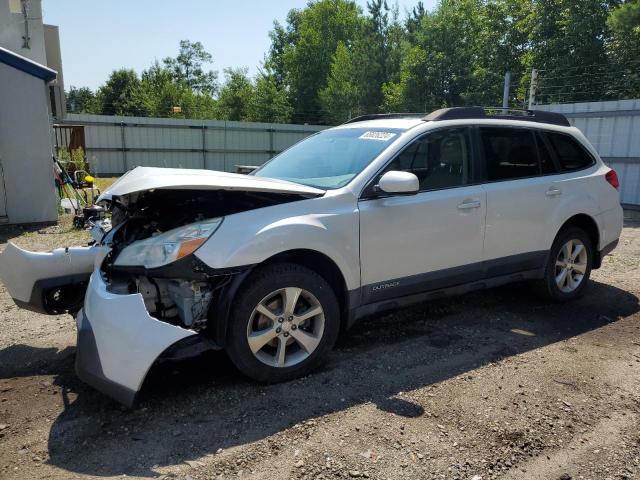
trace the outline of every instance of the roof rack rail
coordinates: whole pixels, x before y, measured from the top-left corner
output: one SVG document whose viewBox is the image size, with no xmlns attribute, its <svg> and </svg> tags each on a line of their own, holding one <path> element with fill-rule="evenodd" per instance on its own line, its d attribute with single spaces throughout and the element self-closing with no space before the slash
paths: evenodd
<svg viewBox="0 0 640 480">
<path fill-rule="evenodd" d="M 369 120 L 386 119 L 416 118 L 421 119 L 428 114 L 422 113 L 385 113 L 381 114 L 367 114 L 358 116 L 348 120 L 344 124 L 356 123 Z"/>
<path fill-rule="evenodd" d="M 570 126 L 569 122 L 565 116 L 559 113 L 535 110 L 528 110 L 506 109 L 499 107 L 453 107 L 436 110 L 425 116 L 422 120 L 429 121 L 468 119 L 494 118 L 525 121 L 551 124 L 563 126 Z"/>
</svg>

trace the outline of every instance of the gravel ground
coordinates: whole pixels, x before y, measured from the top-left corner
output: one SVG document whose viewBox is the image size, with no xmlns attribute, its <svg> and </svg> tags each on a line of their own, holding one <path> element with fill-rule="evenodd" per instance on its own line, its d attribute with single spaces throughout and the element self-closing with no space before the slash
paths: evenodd
<svg viewBox="0 0 640 480">
<path fill-rule="evenodd" d="M 583 299 L 563 306 L 546 304 L 530 293 L 530 285 L 515 285 L 431 303 L 363 322 L 342 339 L 325 367 L 311 376 L 285 384 L 262 386 L 239 376 L 222 353 L 206 355 L 198 359 L 155 367 L 144 387 L 139 407 L 129 411 L 79 381 L 73 372 L 75 328 L 70 316 L 48 317 L 18 310 L 1 286 L 0 290 L 0 479 L 120 477 L 182 479 L 236 478 L 277 479 L 291 478 L 454 479 L 640 479 L 640 214 L 628 212 L 620 246 L 606 259 Z M 60 226 L 26 232 L 16 229 L 0 230 L 0 239 L 36 249 L 81 243 L 85 238 L 63 222 Z"/>
</svg>

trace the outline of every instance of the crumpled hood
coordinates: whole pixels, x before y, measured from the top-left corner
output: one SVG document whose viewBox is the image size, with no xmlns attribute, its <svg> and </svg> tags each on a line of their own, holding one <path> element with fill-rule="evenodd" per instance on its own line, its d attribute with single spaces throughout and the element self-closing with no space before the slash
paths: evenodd
<svg viewBox="0 0 640 480">
<path fill-rule="evenodd" d="M 104 200 L 110 200 L 114 197 L 157 189 L 196 190 L 230 190 L 264 192 L 318 196 L 324 194 L 324 190 L 282 180 L 209 170 L 147 167 L 137 167 L 121 177 L 99 196 L 97 202 Z"/>
</svg>

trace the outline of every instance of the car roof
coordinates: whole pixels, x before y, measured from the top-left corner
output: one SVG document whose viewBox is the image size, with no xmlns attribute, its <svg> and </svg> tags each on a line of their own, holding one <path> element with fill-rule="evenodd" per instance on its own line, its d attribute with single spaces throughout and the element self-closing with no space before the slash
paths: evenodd
<svg viewBox="0 0 640 480">
<path fill-rule="evenodd" d="M 495 126 L 528 128 L 569 133 L 574 133 L 579 130 L 573 126 L 563 126 L 538 122 L 495 118 L 477 119 L 466 119 L 435 121 L 426 121 L 419 118 L 415 118 L 399 119 L 396 118 L 392 119 L 377 119 L 339 125 L 329 130 L 342 129 L 389 129 L 400 130 L 404 132 L 420 126 L 425 126 L 419 131 L 424 131 L 434 129 L 439 127 L 470 126 Z"/>
<path fill-rule="evenodd" d="M 451 124 L 468 124 L 523 125 L 531 127 L 547 126 L 567 128 L 572 126 L 563 114 L 552 112 L 536 110 L 524 110 L 490 107 L 450 107 L 436 110 L 428 114 L 420 113 L 399 113 L 367 114 L 359 116 L 349 120 L 336 128 L 392 128 L 407 130 L 419 125 L 434 124 L 442 125 Z"/>
<path fill-rule="evenodd" d="M 364 128 L 384 128 L 406 130 L 425 123 L 421 118 L 412 118 L 385 118 L 368 120 L 351 123 L 347 123 L 334 127 L 335 129 Z"/>
</svg>

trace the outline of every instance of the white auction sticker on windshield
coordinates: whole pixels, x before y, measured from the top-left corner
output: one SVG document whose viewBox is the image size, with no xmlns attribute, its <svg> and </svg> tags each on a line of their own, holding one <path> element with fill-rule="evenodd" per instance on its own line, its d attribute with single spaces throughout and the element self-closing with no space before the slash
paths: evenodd
<svg viewBox="0 0 640 480">
<path fill-rule="evenodd" d="M 396 136 L 395 133 L 386 132 L 372 131 L 367 131 L 358 138 L 362 139 L 382 141 L 387 141 Z"/>
</svg>

